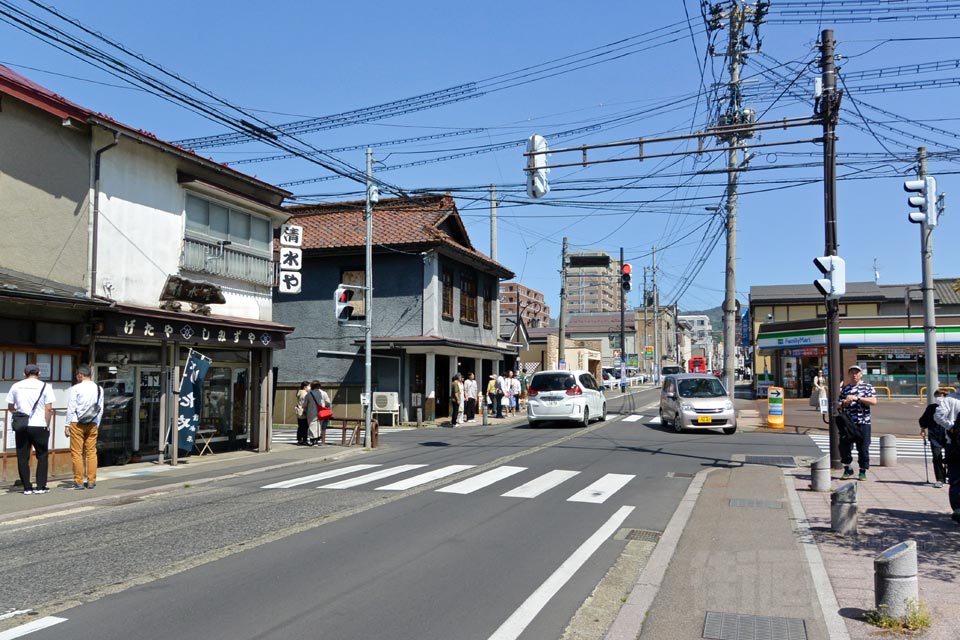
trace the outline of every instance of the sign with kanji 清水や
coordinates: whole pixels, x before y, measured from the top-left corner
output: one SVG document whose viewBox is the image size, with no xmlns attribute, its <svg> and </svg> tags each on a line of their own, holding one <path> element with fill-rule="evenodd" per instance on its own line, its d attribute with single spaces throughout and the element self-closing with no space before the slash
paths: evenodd
<svg viewBox="0 0 960 640">
<path fill-rule="evenodd" d="M 302 258 L 303 226 L 283 224 L 280 231 L 280 239 L 278 292 L 288 294 L 299 294 L 302 289 Z"/>
</svg>

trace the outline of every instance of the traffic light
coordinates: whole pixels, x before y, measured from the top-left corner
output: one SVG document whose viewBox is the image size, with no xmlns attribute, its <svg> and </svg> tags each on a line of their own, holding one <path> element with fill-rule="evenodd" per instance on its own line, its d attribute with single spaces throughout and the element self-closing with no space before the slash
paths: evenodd
<svg viewBox="0 0 960 640">
<path fill-rule="evenodd" d="M 632 287 L 632 268 L 630 264 L 624 263 L 621 267 L 621 288 L 625 293 L 630 291 Z"/>
<path fill-rule="evenodd" d="M 527 195 L 532 198 L 540 198 L 550 191 L 547 176 L 550 170 L 547 166 L 547 143 L 544 137 L 536 134 L 528 138 L 527 153 L 537 153 L 537 155 L 528 156 L 527 169 Z"/>
<path fill-rule="evenodd" d="M 838 299 L 845 294 L 845 261 L 838 256 L 823 256 L 814 258 L 813 262 L 817 267 L 826 277 L 814 281 L 814 284 L 818 291 L 829 299 Z"/>
<path fill-rule="evenodd" d="M 336 317 L 339 323 L 343 324 L 351 320 L 354 308 L 350 303 L 354 295 L 354 291 L 341 285 L 336 288 L 334 295 L 335 309 Z"/>
<path fill-rule="evenodd" d="M 936 191 L 936 181 L 934 177 L 928 176 L 921 179 L 904 181 L 904 190 L 909 193 L 917 193 L 921 195 L 908 197 L 908 205 L 918 210 L 909 212 L 908 218 L 912 223 L 924 224 L 931 227 L 936 226 L 937 222 Z"/>
</svg>

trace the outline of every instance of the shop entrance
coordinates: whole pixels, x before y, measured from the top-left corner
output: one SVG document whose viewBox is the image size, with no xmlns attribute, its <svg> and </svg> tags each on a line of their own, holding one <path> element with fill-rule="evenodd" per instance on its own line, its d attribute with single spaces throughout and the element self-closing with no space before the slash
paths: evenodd
<svg viewBox="0 0 960 640">
<path fill-rule="evenodd" d="M 99 365 L 97 369 L 97 381 L 104 389 L 104 412 L 98 435 L 98 453 L 102 465 L 124 464 L 136 456 L 155 456 L 159 448 L 161 379 L 159 368 L 146 366 L 117 366 Z"/>
</svg>

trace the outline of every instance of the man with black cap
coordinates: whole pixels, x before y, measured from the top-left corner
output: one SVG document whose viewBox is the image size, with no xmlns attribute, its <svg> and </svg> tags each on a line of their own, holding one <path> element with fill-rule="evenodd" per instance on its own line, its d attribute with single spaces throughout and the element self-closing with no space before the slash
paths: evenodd
<svg viewBox="0 0 960 640">
<path fill-rule="evenodd" d="M 841 459 L 844 469 L 841 479 L 847 479 L 853 476 L 852 461 L 852 446 L 857 445 L 859 472 L 858 479 L 862 481 L 867 479 L 866 473 L 869 468 L 869 449 L 871 438 L 871 406 L 877 404 L 876 392 L 872 385 L 863 381 L 863 369 L 856 364 L 849 367 L 845 382 L 840 391 L 840 410 L 859 432 L 856 436 L 841 433 L 839 444 Z"/>
<path fill-rule="evenodd" d="M 48 457 L 48 449 L 50 438 L 49 426 L 53 416 L 52 406 L 55 401 L 55 394 L 51 387 L 39 379 L 41 371 L 37 364 L 27 364 L 24 370 L 25 378 L 11 386 L 7 396 L 8 411 L 11 415 L 15 412 L 27 415 L 26 427 L 22 429 L 15 429 L 15 437 L 19 475 L 24 495 L 47 493 Z M 29 463 L 31 446 L 36 456 L 36 488 L 31 484 Z"/>
</svg>

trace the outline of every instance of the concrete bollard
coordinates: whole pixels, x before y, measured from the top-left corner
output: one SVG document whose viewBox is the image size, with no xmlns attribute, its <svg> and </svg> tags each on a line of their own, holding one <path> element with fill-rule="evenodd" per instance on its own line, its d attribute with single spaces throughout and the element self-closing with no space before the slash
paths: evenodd
<svg viewBox="0 0 960 640">
<path fill-rule="evenodd" d="M 887 434 L 880 437 L 880 466 L 887 467 L 895 467 L 897 464 L 896 435 Z"/>
<path fill-rule="evenodd" d="M 842 535 L 856 535 L 858 531 L 857 498 L 857 485 L 853 483 L 847 483 L 834 490 L 831 496 L 831 529 Z"/>
<path fill-rule="evenodd" d="M 897 544 L 881 552 L 874 561 L 875 577 L 875 607 L 891 617 L 901 618 L 908 613 L 909 600 L 918 601 L 917 554 L 916 541 L 909 540 Z"/>
<path fill-rule="evenodd" d="M 811 490 L 817 492 L 826 492 L 831 490 L 831 476 L 830 459 L 829 454 L 811 462 Z"/>
</svg>

